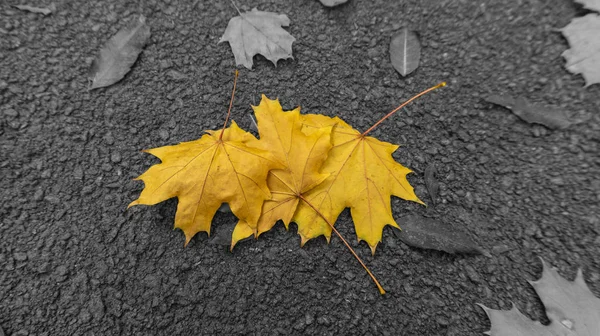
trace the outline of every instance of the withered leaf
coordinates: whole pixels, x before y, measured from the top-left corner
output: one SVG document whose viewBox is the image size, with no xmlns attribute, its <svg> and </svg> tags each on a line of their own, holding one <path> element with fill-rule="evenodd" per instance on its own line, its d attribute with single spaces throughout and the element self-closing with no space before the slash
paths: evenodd
<svg viewBox="0 0 600 336">
<path fill-rule="evenodd" d="M 583 5 L 585 7 L 584 8 L 595 11 L 600 12 L 600 0 L 574 0 L 577 2 Z"/>
<path fill-rule="evenodd" d="M 532 321 L 524 315 L 513 305 L 512 309 L 507 311 L 491 309 L 481 304 L 478 304 L 488 316 L 491 322 L 491 328 L 486 334 L 493 336 L 511 336 L 516 335 L 539 336 L 598 336 L 600 331 L 600 300 L 590 290 L 584 281 L 581 269 L 578 270 L 575 280 L 571 282 L 561 277 L 556 269 L 549 268 L 542 259 L 543 271 L 542 276 L 538 281 L 529 281 L 544 305 L 550 324 L 546 326 L 537 321 Z"/>
<path fill-rule="evenodd" d="M 347 2 L 349 0 L 320 0 L 320 1 L 324 6 L 329 7 L 333 7 Z"/>
<path fill-rule="evenodd" d="M 516 115 L 523 120 L 529 123 L 540 124 L 551 129 L 563 129 L 569 127 L 573 122 L 570 121 L 566 111 L 550 107 L 545 107 L 531 104 L 523 97 L 514 98 L 507 95 L 491 95 L 485 98 L 485 100 L 491 103 L 502 106 L 511 110 Z"/>
<path fill-rule="evenodd" d="M 586 87 L 596 83 L 600 83 L 600 68 L 598 65 L 600 62 L 600 38 L 597 37 L 600 30 L 600 15 L 592 13 L 585 16 L 574 18 L 567 26 L 561 29 L 562 33 L 569 42 L 570 49 L 565 50 L 562 55 L 566 61 L 566 69 L 570 72 L 576 74 L 581 74 L 584 78 Z M 596 8 L 600 7 L 599 1 L 594 4 L 590 3 L 586 8 Z"/>
<path fill-rule="evenodd" d="M 489 256 L 489 253 L 481 248 L 465 233 L 450 225 L 438 220 L 413 214 L 400 218 L 397 222 L 401 223 L 401 231 L 393 230 L 399 238 L 405 243 L 411 246 L 424 249 L 432 249 L 452 253 L 481 254 Z"/>
<path fill-rule="evenodd" d="M 141 15 L 137 18 L 132 20 L 127 26 L 122 29 L 108 41 L 92 64 L 88 74 L 89 78 L 92 82 L 91 89 L 109 86 L 119 81 L 128 73 L 146 44 L 150 36 L 150 29 L 146 24 L 145 16 Z"/>
<path fill-rule="evenodd" d="M 50 6 L 46 8 L 36 7 L 28 5 L 14 5 L 14 7 L 20 10 L 27 11 L 34 13 L 42 14 L 46 16 L 50 14 L 56 10 L 55 4 L 51 4 Z"/>
<path fill-rule="evenodd" d="M 242 13 L 238 16 L 230 19 L 225 32 L 218 43 L 228 41 L 234 54 L 237 65 L 244 65 L 247 69 L 252 69 L 253 63 L 253 56 L 257 54 L 261 54 L 275 65 L 279 59 L 293 58 L 292 53 L 292 44 L 296 39 L 281 27 L 289 27 L 290 21 L 286 15 L 269 12 L 259 11 L 255 8 L 248 12 Z"/>
<path fill-rule="evenodd" d="M 391 62 L 393 66 L 402 76 L 406 76 L 414 71 L 419 66 L 421 45 L 415 32 L 409 30 L 405 26 L 401 32 L 393 37 L 390 44 L 390 52 Z"/>
<path fill-rule="evenodd" d="M 424 177 L 426 186 L 429 194 L 432 201 L 432 204 L 435 205 L 436 204 L 436 200 L 439 189 L 439 184 L 435 177 L 435 175 L 436 171 L 434 163 L 430 163 L 425 170 Z"/>
<path fill-rule="evenodd" d="M 223 226 L 219 227 L 219 230 L 209 242 L 209 244 L 229 247 L 231 244 L 231 238 L 235 223 L 231 225 Z M 220 208 L 219 211 L 221 211 Z M 226 204 L 228 203 L 223 203 Z"/>
</svg>

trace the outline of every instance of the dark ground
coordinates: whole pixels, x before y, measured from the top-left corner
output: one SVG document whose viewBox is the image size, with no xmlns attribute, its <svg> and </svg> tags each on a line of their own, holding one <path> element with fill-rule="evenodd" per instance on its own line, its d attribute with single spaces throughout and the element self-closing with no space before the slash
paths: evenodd
<svg viewBox="0 0 600 336">
<path fill-rule="evenodd" d="M 571 280 L 580 265 L 593 292 L 600 296 L 600 84 L 584 89 L 582 77 L 566 72 L 560 55 L 569 46 L 557 30 L 585 11 L 568 1 L 355 1 L 331 10 L 314 1 L 237 1 L 242 10 L 257 9 L 287 14 L 291 20 L 290 33 L 298 39 L 293 47 L 295 60 L 280 61 L 276 68 L 262 57 L 255 57 L 255 71 L 241 69 L 233 116 L 243 127 L 250 128 L 250 104 L 257 104 L 261 93 L 279 98 L 286 109 L 301 105 L 305 112 L 338 115 L 362 131 L 416 92 L 445 80 L 450 86 L 424 97 L 371 134 L 383 140 L 403 144 L 396 158 L 416 172 L 409 179 L 422 199 L 431 204 L 422 179 L 427 163 L 435 162 L 442 191 L 437 206 L 428 208 L 395 199 L 392 204 L 397 216 L 415 212 L 442 218 L 468 233 L 492 253 L 492 258 L 449 254 L 404 246 L 388 228 L 374 258 L 365 244 L 357 245 L 348 211 L 336 223 L 389 292 L 383 297 L 337 237 L 328 247 L 321 237 L 301 249 L 294 225 L 288 233 L 280 225 L 257 240 L 244 241 L 231 253 L 201 234 L 185 249 L 183 233 L 172 230 L 176 201 L 125 210 L 144 186 L 133 179 L 157 161 L 139 150 L 196 139 L 207 129 L 219 128 L 227 110 L 235 65 L 228 43 L 216 45 L 230 18 L 238 14 L 228 1 L 180 1 L 54 1 L 58 11 L 47 17 L 10 8 L 17 0 L 0 3 L 0 152 L 0 325 L 8 335 L 192 335 L 196 334 L 423 335 L 480 335 L 490 327 L 488 319 L 476 303 L 507 310 L 513 301 L 527 316 L 547 322 L 542 305 L 527 281 L 540 277 L 542 256 Z M 86 70 L 99 49 L 128 19 L 139 13 L 145 14 L 152 31 L 151 41 L 126 79 L 110 88 L 87 92 Z M 491 93 L 523 95 L 535 102 L 561 107 L 588 121 L 561 132 L 523 123 L 507 110 L 483 102 L 482 97 Z M 401 78 L 389 63 L 389 38 L 404 25 L 420 33 L 423 45 L 421 65 L 408 79 Z M 236 223 L 231 214 L 218 213 L 212 231 L 217 234 Z"/>
</svg>

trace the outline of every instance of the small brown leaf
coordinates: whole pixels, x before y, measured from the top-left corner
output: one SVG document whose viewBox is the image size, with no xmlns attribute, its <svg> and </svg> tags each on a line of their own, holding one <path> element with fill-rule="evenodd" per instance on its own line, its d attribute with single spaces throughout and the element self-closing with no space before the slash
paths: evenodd
<svg viewBox="0 0 600 336">
<path fill-rule="evenodd" d="M 20 10 L 27 11 L 34 13 L 44 14 L 42 15 L 46 16 L 50 14 L 54 11 L 56 10 L 55 6 L 56 5 L 52 4 L 47 8 L 33 7 L 34 6 L 26 5 L 14 5 L 14 7 Z"/>
<path fill-rule="evenodd" d="M 209 242 L 209 244 L 229 247 L 231 244 L 231 239 L 235 224 L 235 223 L 231 224 L 233 225 L 221 226 L 218 231 L 214 236 Z M 226 204 L 228 203 L 223 203 Z"/>
<path fill-rule="evenodd" d="M 435 177 L 436 169 L 435 170 L 435 166 L 433 163 L 429 164 L 425 170 L 424 177 L 426 186 L 433 204 L 434 206 L 436 203 L 437 194 L 439 190 L 439 184 Z"/>
<path fill-rule="evenodd" d="M 445 223 L 434 219 L 414 214 L 400 218 L 398 221 L 402 231 L 393 230 L 399 238 L 405 243 L 411 246 L 424 249 L 432 249 L 452 253 L 482 254 L 486 256 L 490 257 L 489 253 L 481 248 L 465 233 L 460 231 Z"/>
<path fill-rule="evenodd" d="M 543 325 L 537 321 L 532 321 L 524 315 L 513 305 L 512 309 L 508 311 L 491 309 L 481 304 L 478 304 L 488 316 L 491 322 L 491 328 L 486 334 L 493 336 L 511 336 L 516 335 L 539 336 L 598 336 L 600 329 L 600 300 L 590 290 L 586 284 L 580 268 L 574 281 L 569 281 L 560 276 L 556 269 L 552 269 L 542 260 L 543 271 L 542 276 L 539 280 L 530 282 L 546 309 L 547 316 L 550 321 L 550 325 Z"/>
<path fill-rule="evenodd" d="M 109 40 L 94 61 L 89 71 L 89 77 L 92 82 L 91 89 L 109 86 L 119 81 L 128 73 L 146 44 L 150 36 L 150 28 L 145 24 L 145 16 L 141 15 L 132 21 Z"/>
<path fill-rule="evenodd" d="M 229 42 L 237 65 L 242 65 L 251 70 L 253 65 L 253 56 L 257 54 L 261 54 L 276 66 L 279 59 L 293 58 L 292 53 L 292 44 L 296 39 L 281 27 L 289 27 L 290 21 L 286 15 L 269 12 L 259 11 L 255 8 L 249 12 L 239 13 L 240 15 L 231 19 L 223 35 L 218 43 Z"/>
<path fill-rule="evenodd" d="M 575 0 L 576 2 L 581 4 L 583 7 L 592 11 L 600 12 L 600 0 Z"/>
<path fill-rule="evenodd" d="M 390 52 L 391 62 L 393 66 L 402 76 L 406 76 L 414 71 L 419 66 L 420 56 L 420 50 L 421 48 L 419 40 L 416 34 L 412 31 L 410 31 L 405 26 L 401 32 L 392 38 L 390 45 Z"/>
<path fill-rule="evenodd" d="M 320 1 L 324 6 L 329 7 L 333 7 L 347 2 L 349 0 L 320 0 Z"/>
<path fill-rule="evenodd" d="M 574 18 L 568 25 L 560 30 L 569 43 L 570 49 L 565 50 L 562 54 L 566 61 L 566 69 L 570 72 L 576 74 L 581 74 L 584 78 L 586 87 L 600 82 L 600 68 L 598 65 L 600 61 L 600 40 L 597 35 L 600 30 L 600 14 L 591 13 L 585 16 Z M 594 4 L 589 3 L 585 8 L 600 8 L 598 1 Z"/>
<path fill-rule="evenodd" d="M 491 95 L 484 99 L 491 103 L 502 106 L 511 110 L 516 115 L 523 120 L 529 123 L 534 123 L 543 125 L 551 129 L 563 129 L 569 127 L 573 122 L 569 121 L 566 111 L 559 109 L 548 107 L 544 107 L 531 104 L 524 98 L 520 97 L 516 99 L 510 96 L 504 95 Z"/>
</svg>

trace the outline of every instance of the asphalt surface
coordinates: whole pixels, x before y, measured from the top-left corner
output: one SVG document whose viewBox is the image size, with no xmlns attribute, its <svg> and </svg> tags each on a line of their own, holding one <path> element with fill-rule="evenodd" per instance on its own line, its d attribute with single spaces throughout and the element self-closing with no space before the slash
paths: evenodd
<svg viewBox="0 0 600 336">
<path fill-rule="evenodd" d="M 185 249 L 183 233 L 172 230 L 176 199 L 151 207 L 126 208 L 144 186 L 133 179 L 158 161 L 140 150 L 199 138 L 206 129 L 219 129 L 228 107 L 235 65 L 228 43 L 217 44 L 230 18 L 238 14 L 228 1 L 54 1 L 57 11 L 48 16 L 20 11 L 9 6 L 21 1 L 5 0 L 0 7 L 0 326 L 6 335 L 301 335 L 483 335 L 490 323 L 476 303 L 507 310 L 513 303 L 529 317 L 547 323 L 543 307 L 527 280 L 537 279 L 541 273 L 540 256 L 571 280 L 580 266 L 592 291 L 600 297 L 600 84 L 585 88 L 583 78 L 566 72 L 561 54 L 569 46 L 557 30 L 585 11 L 568 1 L 351 1 L 331 10 L 314 1 L 236 1 L 239 7 L 287 14 L 292 21 L 288 30 L 295 38 L 293 59 L 273 65 L 261 56 L 254 57 L 254 71 L 241 68 L 232 117 L 244 128 L 250 129 L 250 105 L 259 103 L 261 93 L 280 100 L 287 110 L 300 104 L 304 112 L 339 116 L 362 131 L 412 95 L 443 80 L 449 85 L 417 101 L 371 134 L 402 146 L 395 157 L 415 172 L 409 179 L 422 199 L 431 204 L 422 177 L 428 163 L 435 163 L 441 191 L 436 206 L 424 207 L 393 198 L 395 216 L 415 213 L 440 218 L 468 234 L 490 252 L 492 257 L 457 255 L 405 246 L 388 228 L 374 257 L 365 243 L 357 244 L 347 210 L 336 224 L 389 292 L 383 297 L 338 238 L 316 239 L 301 249 L 294 224 L 288 233 L 281 224 L 258 239 L 241 242 L 233 252 L 201 233 Z M 88 92 L 86 74 L 95 54 L 116 31 L 137 14 L 144 14 L 152 32 L 151 41 L 125 79 L 111 87 Z M 560 132 L 524 123 L 507 110 L 482 101 L 490 93 L 522 95 L 534 102 L 565 109 L 582 122 Z M 404 79 L 391 66 L 388 53 L 390 38 L 405 25 L 419 33 L 423 45 L 420 68 Z M 212 227 L 215 236 L 232 228 L 236 219 L 229 213 L 217 213 Z M 45 0 L 31 5 L 50 5 Z"/>
</svg>

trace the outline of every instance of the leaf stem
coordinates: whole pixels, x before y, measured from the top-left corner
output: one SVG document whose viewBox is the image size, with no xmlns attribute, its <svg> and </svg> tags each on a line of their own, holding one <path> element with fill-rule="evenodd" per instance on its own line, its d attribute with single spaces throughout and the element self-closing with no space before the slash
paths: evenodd
<svg viewBox="0 0 600 336">
<path fill-rule="evenodd" d="M 419 93 L 408 100 L 390 112 L 376 123 L 363 133 L 362 132 L 361 137 L 364 137 L 385 120 L 410 103 L 420 97 L 436 89 L 446 86 L 446 82 L 441 82 L 439 84 L 429 88 Z"/>
<path fill-rule="evenodd" d="M 219 137 L 219 141 L 221 141 L 226 127 L 230 117 L 235 92 L 238 75 L 239 73 L 237 69 L 236 69 L 234 77 L 234 83 L 231 98 L 227 115 L 226 119 Z"/>
<path fill-rule="evenodd" d="M 241 17 L 242 15 L 242 14 L 238 7 L 236 5 L 233 0 L 230 0 L 231 3 L 236 10 L 239 14 Z"/>
<path fill-rule="evenodd" d="M 329 220 L 314 206 L 306 199 L 302 194 L 296 195 L 314 210 L 331 228 L 342 241 L 365 270 L 374 282 L 376 285 L 381 295 L 384 295 L 386 292 L 372 273 L 353 249 L 349 244 L 342 236 Z"/>
</svg>

